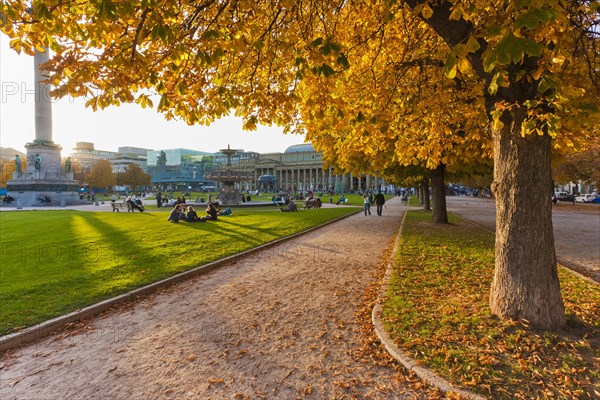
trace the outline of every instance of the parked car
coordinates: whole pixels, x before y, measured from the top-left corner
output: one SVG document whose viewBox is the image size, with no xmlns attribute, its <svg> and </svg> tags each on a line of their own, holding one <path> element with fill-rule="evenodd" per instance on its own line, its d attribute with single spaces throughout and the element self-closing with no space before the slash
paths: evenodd
<svg viewBox="0 0 600 400">
<path fill-rule="evenodd" d="M 555 196 L 556 196 L 558 201 L 572 202 L 574 198 L 574 195 L 567 192 L 555 192 Z"/>
<path fill-rule="evenodd" d="M 596 195 L 596 196 L 592 201 L 592 203 L 600 204 L 600 195 Z"/>
<path fill-rule="evenodd" d="M 582 194 L 576 197 L 575 198 L 575 202 L 590 203 L 596 198 L 596 195 L 592 194 Z"/>
</svg>

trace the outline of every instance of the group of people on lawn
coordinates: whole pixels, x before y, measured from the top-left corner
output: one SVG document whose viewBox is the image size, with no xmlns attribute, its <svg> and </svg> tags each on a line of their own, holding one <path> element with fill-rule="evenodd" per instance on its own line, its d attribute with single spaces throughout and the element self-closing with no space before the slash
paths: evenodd
<svg viewBox="0 0 600 400">
<path fill-rule="evenodd" d="M 206 215 L 207 216 L 199 217 L 195 209 L 191 206 L 185 207 L 185 204 L 176 204 L 170 213 L 168 221 L 176 223 L 180 221 L 193 222 L 205 222 L 211 220 L 217 220 L 219 215 L 223 216 L 232 215 L 232 210 L 228 207 L 221 211 L 220 209 L 216 208 L 213 202 L 207 202 Z"/>
</svg>

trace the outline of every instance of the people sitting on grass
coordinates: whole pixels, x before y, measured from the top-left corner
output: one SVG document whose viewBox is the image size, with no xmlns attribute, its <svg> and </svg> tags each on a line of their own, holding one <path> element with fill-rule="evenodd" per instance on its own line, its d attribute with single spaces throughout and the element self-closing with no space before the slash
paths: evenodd
<svg viewBox="0 0 600 400">
<path fill-rule="evenodd" d="M 223 210 L 224 211 L 220 211 L 219 210 L 218 215 L 223 216 L 229 216 L 233 214 L 231 209 L 232 208 L 228 207 Z"/>
<path fill-rule="evenodd" d="M 337 205 L 341 204 L 345 204 L 346 203 L 346 199 L 344 195 L 345 194 L 342 194 L 338 201 L 336 203 Z"/>
<path fill-rule="evenodd" d="M 192 206 L 188 206 L 186 214 L 186 221 L 189 222 L 203 222 L 206 220 L 201 219 L 197 214 L 197 213 L 193 207 Z"/>
<path fill-rule="evenodd" d="M 207 216 L 207 220 L 217 220 L 218 218 L 218 214 L 220 210 L 218 210 L 215 206 L 213 202 L 209 202 L 208 201 L 206 210 Z"/>
<path fill-rule="evenodd" d="M 168 218 L 168 221 L 175 223 L 177 223 L 182 220 L 187 222 L 187 218 L 185 214 L 183 206 L 179 204 L 176 204 L 173 209 L 172 209 Z"/>
<path fill-rule="evenodd" d="M 287 206 L 280 209 L 281 212 L 289 212 L 298 211 L 297 207 L 294 201 L 292 200 L 290 200 Z"/>
</svg>

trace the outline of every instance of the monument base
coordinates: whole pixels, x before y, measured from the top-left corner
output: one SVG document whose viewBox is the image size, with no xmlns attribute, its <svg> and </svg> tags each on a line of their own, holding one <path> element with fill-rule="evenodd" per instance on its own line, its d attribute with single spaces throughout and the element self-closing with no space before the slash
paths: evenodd
<svg viewBox="0 0 600 400">
<path fill-rule="evenodd" d="M 79 193 L 79 186 L 77 181 L 50 181 L 28 180 L 22 181 L 15 180 L 7 182 L 7 191 L 9 195 L 15 199 L 14 206 L 23 207 L 56 206 L 85 204 L 85 201 L 80 200 Z"/>
</svg>

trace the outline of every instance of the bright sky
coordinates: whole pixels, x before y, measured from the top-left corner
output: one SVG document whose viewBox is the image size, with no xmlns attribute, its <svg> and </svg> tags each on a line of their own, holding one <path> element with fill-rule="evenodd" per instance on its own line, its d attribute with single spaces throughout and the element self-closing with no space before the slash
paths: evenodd
<svg viewBox="0 0 600 400">
<path fill-rule="evenodd" d="M 231 148 L 262 152 L 283 152 L 289 145 L 304 143 L 304 137 L 296 135 L 284 135 L 282 129 L 277 127 L 261 127 L 256 131 L 243 131 L 241 120 L 234 117 L 229 117 L 216 121 L 208 127 L 198 125 L 190 126 L 181 121 L 167 121 L 154 109 L 142 109 L 138 104 L 127 104 L 95 112 L 84 107 L 85 99 L 64 98 L 53 103 L 53 141 L 63 147 L 63 155 L 67 154 L 74 146 L 76 142 L 93 142 L 96 149 L 115 151 L 121 146 L 129 146 L 153 149 L 184 148 L 203 151 L 215 152 L 231 144 Z M 35 138 L 34 105 L 35 100 L 33 95 L 34 83 L 33 58 L 24 54 L 20 55 L 10 49 L 7 37 L 0 33 L 0 146 L 13 148 L 25 152 L 24 145 Z"/>
</svg>

